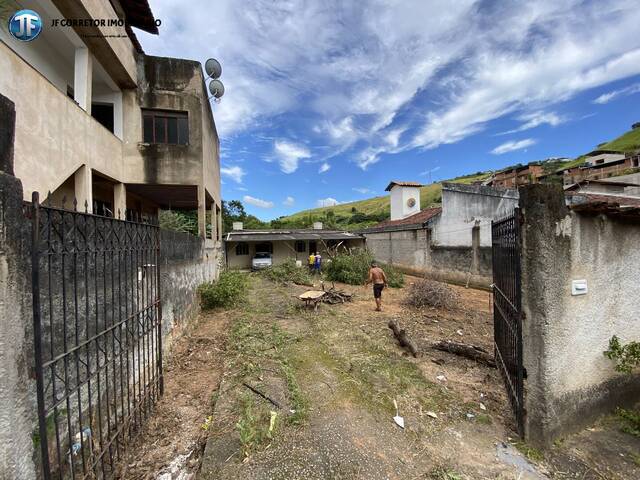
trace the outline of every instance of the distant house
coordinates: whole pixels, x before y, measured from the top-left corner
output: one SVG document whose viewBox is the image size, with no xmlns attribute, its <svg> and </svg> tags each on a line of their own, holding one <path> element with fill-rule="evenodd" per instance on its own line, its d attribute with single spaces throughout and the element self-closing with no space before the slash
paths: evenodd
<svg viewBox="0 0 640 480">
<path fill-rule="evenodd" d="M 391 218 L 360 232 L 366 239 L 366 246 L 378 261 L 394 265 L 408 272 L 451 282 L 486 287 L 491 283 L 491 221 L 510 213 L 518 202 L 518 192 L 511 189 L 500 189 L 479 185 L 468 185 L 456 183 L 443 183 L 442 188 L 442 207 L 421 209 L 418 202 L 418 212 L 409 214 L 409 209 L 415 211 L 413 202 L 404 202 L 397 218 Z M 414 198 L 415 183 L 410 182 L 392 182 L 392 194 L 390 201 L 393 205 L 393 194 L 401 198 Z M 408 192 L 401 191 L 408 188 Z"/>
<path fill-rule="evenodd" d="M 588 155 L 585 163 L 562 171 L 563 175 L 563 182 L 565 186 L 574 184 L 586 180 L 592 180 L 605 179 L 623 174 L 630 169 L 640 168 L 640 155 L 628 156 L 616 152 L 596 151 Z"/>
<path fill-rule="evenodd" d="M 544 174 L 544 170 L 541 165 L 532 163 L 527 165 L 506 169 L 495 173 L 491 181 L 487 183 L 491 186 L 499 188 L 514 188 L 518 186 L 534 183 L 539 183 L 540 179 Z"/>
<path fill-rule="evenodd" d="M 316 222 L 313 229 L 267 230 L 243 230 L 241 223 L 235 222 L 233 231 L 227 233 L 224 238 L 226 262 L 227 268 L 238 269 L 250 269 L 253 257 L 258 253 L 271 253 L 274 266 L 289 259 L 300 260 L 304 265 L 311 253 L 320 253 L 326 260 L 330 253 L 364 247 L 364 237 L 358 233 L 323 229 L 321 222 Z"/>
</svg>

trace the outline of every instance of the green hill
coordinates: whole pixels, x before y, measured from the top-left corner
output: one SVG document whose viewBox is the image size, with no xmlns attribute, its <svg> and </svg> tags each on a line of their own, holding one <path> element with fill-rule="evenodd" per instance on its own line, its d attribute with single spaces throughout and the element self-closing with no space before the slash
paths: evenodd
<svg viewBox="0 0 640 480">
<path fill-rule="evenodd" d="M 598 146 L 598 150 L 608 150 L 628 153 L 640 149 L 640 128 L 636 128 L 629 131 L 617 138 L 611 141 Z"/>
<path fill-rule="evenodd" d="M 271 221 L 271 228 L 308 228 L 315 221 L 321 221 L 325 224 L 325 228 L 336 228 L 350 230 L 354 230 L 367 227 L 389 218 L 390 210 L 389 197 L 385 195 L 363 200 L 341 204 L 335 206 L 310 209 Z M 640 149 L 640 127 L 627 132 L 615 139 L 597 146 L 598 150 L 607 150 L 623 152 L 632 152 Z M 437 205 L 441 202 L 441 183 L 434 183 L 421 188 L 421 208 L 426 208 Z M 545 173 L 551 173 L 562 169 L 579 165 L 585 161 L 586 156 L 582 155 L 572 160 L 548 160 L 542 163 Z M 449 182 L 470 183 L 488 178 L 492 172 L 478 172 L 474 174 L 455 178 Z M 506 169 L 513 168 L 514 166 L 504 168 Z"/>
</svg>

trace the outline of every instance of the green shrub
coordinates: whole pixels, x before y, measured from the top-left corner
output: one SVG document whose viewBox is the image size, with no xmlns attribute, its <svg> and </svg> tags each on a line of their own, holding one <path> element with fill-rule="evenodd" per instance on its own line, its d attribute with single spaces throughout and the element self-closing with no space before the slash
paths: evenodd
<svg viewBox="0 0 640 480">
<path fill-rule="evenodd" d="M 260 272 L 264 277 L 274 282 L 284 284 L 288 282 L 292 282 L 301 285 L 312 285 L 313 282 L 305 263 L 303 266 L 299 267 L 294 259 L 287 259 L 285 262 L 265 269 Z"/>
<path fill-rule="evenodd" d="M 622 431 L 630 434 L 637 437 L 640 437 L 640 412 L 636 412 L 618 407 L 616 411 L 617 416 L 624 422 L 622 429 Z"/>
<path fill-rule="evenodd" d="M 353 285 L 361 285 L 367 280 L 370 267 L 374 259 L 373 255 L 368 251 L 359 249 L 349 253 L 340 254 L 334 257 L 325 267 L 325 272 L 329 280 L 336 281 Z M 395 288 L 401 288 L 404 284 L 404 276 L 398 269 L 390 265 L 380 264 L 381 268 L 385 271 L 387 278 L 388 286 Z"/>
<path fill-rule="evenodd" d="M 393 266 L 389 264 L 382 264 L 380 265 L 386 274 L 388 286 L 394 288 L 402 288 L 404 285 L 404 275 L 400 270 Z"/>
<path fill-rule="evenodd" d="M 217 282 L 201 284 L 198 288 L 198 292 L 200 295 L 202 308 L 206 310 L 221 307 L 230 307 L 235 305 L 242 299 L 246 292 L 247 284 L 247 275 L 240 272 L 230 271 L 222 272 Z"/>
<path fill-rule="evenodd" d="M 603 353 L 606 357 L 616 362 L 615 369 L 620 372 L 627 373 L 631 373 L 636 367 L 640 366 L 640 342 L 633 341 L 625 345 L 621 344 L 617 336 L 613 336 L 609 342 L 609 348 Z"/>
<path fill-rule="evenodd" d="M 325 271 L 327 279 L 353 285 L 361 285 L 366 281 L 371 262 L 374 260 L 373 255 L 368 250 L 357 250 L 350 253 L 337 254 L 332 260 L 326 264 Z"/>
</svg>

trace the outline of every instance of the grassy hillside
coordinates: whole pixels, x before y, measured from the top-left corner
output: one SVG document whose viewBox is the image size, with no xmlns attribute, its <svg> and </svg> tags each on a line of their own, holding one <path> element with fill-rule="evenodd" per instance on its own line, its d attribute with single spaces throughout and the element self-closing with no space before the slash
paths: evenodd
<svg viewBox="0 0 640 480">
<path fill-rule="evenodd" d="M 325 207 L 306 210 L 272 221 L 270 225 L 274 228 L 307 228 L 315 221 L 323 221 L 326 228 L 335 228 L 351 230 L 368 227 L 388 218 L 390 213 L 389 196 L 385 195 L 359 201 L 342 204 L 331 207 Z M 640 149 L 640 128 L 629 131 L 614 140 L 598 145 L 597 149 L 624 152 L 630 152 Z M 441 183 L 434 183 L 421 188 L 421 208 L 426 208 L 437 205 L 441 202 Z M 561 169 L 575 166 L 585 162 L 585 154 L 571 160 L 550 160 L 542 163 L 545 173 L 550 173 Z M 492 172 L 478 172 L 473 174 L 456 178 L 448 181 L 462 183 L 470 183 L 488 178 Z"/>
<path fill-rule="evenodd" d="M 640 149 L 640 127 L 627 132 L 619 137 L 609 142 L 599 145 L 598 149 L 603 150 L 609 150 L 621 152 L 631 152 Z"/>
<path fill-rule="evenodd" d="M 277 222 L 275 228 L 304 228 L 311 225 L 315 221 L 321 221 L 325 223 L 327 228 L 337 228 L 351 230 L 368 227 L 388 218 L 390 213 L 389 196 L 385 195 L 364 200 L 346 203 L 330 207 L 323 207 L 302 211 L 286 217 L 282 217 L 272 222 Z M 441 204 L 441 183 L 435 183 L 420 188 L 422 209 Z M 490 174 L 489 172 L 478 172 L 471 175 L 456 178 L 450 181 L 460 183 L 470 183 L 488 178 Z"/>
</svg>

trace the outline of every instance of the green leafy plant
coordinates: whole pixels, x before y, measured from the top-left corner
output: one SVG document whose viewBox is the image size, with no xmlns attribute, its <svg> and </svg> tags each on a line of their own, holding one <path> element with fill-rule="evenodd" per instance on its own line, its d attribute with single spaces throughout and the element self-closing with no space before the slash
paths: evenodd
<svg viewBox="0 0 640 480">
<path fill-rule="evenodd" d="M 200 295 L 202 308 L 206 310 L 221 307 L 230 307 L 235 305 L 244 297 L 247 287 L 247 280 L 246 275 L 240 272 L 231 271 L 221 272 L 221 276 L 217 282 L 201 284 L 198 288 L 198 292 Z"/>
<path fill-rule="evenodd" d="M 325 272 L 329 280 L 336 281 L 353 285 L 361 285 L 367 280 L 370 267 L 374 259 L 373 255 L 368 250 L 359 249 L 346 253 L 335 255 L 325 268 Z M 396 268 L 390 265 L 380 264 L 380 266 L 385 272 L 389 286 L 395 288 L 401 288 L 404 284 L 404 275 Z"/>
<path fill-rule="evenodd" d="M 609 342 L 609 348 L 603 353 L 606 357 L 616 362 L 615 368 L 617 372 L 627 373 L 631 373 L 634 369 L 640 365 L 640 342 L 633 341 L 623 346 L 617 336 L 613 336 Z"/>
<path fill-rule="evenodd" d="M 637 437 L 640 437 L 640 412 L 636 412 L 631 410 L 620 408 L 616 408 L 616 414 L 624 423 L 622 431 Z"/>
<path fill-rule="evenodd" d="M 388 286 L 392 288 L 402 288 L 404 285 L 404 274 L 400 270 L 393 266 L 389 264 L 382 264 L 380 265 L 386 274 Z"/>
<path fill-rule="evenodd" d="M 265 269 L 260 272 L 264 277 L 274 282 L 283 284 L 291 282 L 301 285 L 312 285 L 313 282 L 305 263 L 302 267 L 297 266 L 295 259 L 287 259 L 285 262 Z"/>
</svg>

